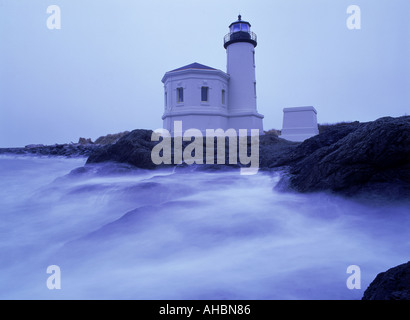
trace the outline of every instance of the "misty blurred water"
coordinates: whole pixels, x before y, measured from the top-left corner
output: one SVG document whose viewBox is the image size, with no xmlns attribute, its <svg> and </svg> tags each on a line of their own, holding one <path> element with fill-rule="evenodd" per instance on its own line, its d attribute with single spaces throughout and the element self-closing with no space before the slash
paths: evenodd
<svg viewBox="0 0 410 320">
<path fill-rule="evenodd" d="M 0 156 L 0 299 L 360 299 L 365 289 L 378 273 L 409 260 L 410 250 L 408 207 L 404 204 L 367 205 L 326 194 L 305 195 L 279 192 L 273 189 L 279 178 L 278 174 L 262 173 L 252 176 L 242 176 L 237 172 L 188 172 L 129 170 L 123 166 L 101 165 L 71 171 L 84 165 L 86 159 L 40 158 L 28 156 Z M 361 267 L 361 290 L 350 290 L 346 287 L 347 267 L 353 264 Z M 48 265 L 58 265 L 61 269 L 61 290 L 49 290 L 45 284 L 49 275 L 46 271 Z"/>
</svg>

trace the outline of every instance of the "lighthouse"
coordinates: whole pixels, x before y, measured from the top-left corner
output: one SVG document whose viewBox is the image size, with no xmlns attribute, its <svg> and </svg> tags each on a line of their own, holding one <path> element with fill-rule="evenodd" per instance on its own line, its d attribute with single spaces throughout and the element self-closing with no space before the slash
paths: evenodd
<svg viewBox="0 0 410 320">
<path fill-rule="evenodd" d="M 162 117 L 164 129 L 174 134 L 174 122 L 182 123 L 182 130 L 199 129 L 204 135 L 207 129 L 221 129 L 225 130 L 234 129 L 238 132 L 242 129 L 247 129 L 249 134 L 251 129 L 256 129 L 263 135 L 263 115 L 258 113 L 256 100 L 255 49 L 257 42 L 256 35 L 250 30 L 251 25 L 239 15 L 237 20 L 229 25 L 229 32 L 224 38 L 223 44 L 227 55 L 227 68 L 226 72 L 195 62 L 167 72 L 162 79 L 164 86 L 164 113 Z"/>
<path fill-rule="evenodd" d="M 230 24 L 229 29 L 230 32 L 224 37 L 224 45 L 227 55 L 227 73 L 229 76 L 229 102 L 230 126 L 235 129 L 245 128 L 250 129 L 259 129 L 262 133 L 263 127 L 262 122 L 263 116 L 257 112 L 257 98 L 255 68 L 255 49 L 257 45 L 257 37 L 255 33 L 251 32 L 251 25 L 248 21 L 243 21 L 240 14 L 238 20 Z"/>
</svg>

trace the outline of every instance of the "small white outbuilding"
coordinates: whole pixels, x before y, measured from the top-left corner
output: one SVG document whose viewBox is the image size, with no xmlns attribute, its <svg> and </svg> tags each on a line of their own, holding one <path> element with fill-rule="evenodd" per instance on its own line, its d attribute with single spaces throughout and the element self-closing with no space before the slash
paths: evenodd
<svg viewBox="0 0 410 320">
<path fill-rule="evenodd" d="M 312 106 L 303 107 L 283 108 L 283 125 L 281 135 L 280 137 L 284 139 L 297 142 L 301 142 L 309 138 L 318 134 L 317 113 L 316 109 Z"/>
</svg>

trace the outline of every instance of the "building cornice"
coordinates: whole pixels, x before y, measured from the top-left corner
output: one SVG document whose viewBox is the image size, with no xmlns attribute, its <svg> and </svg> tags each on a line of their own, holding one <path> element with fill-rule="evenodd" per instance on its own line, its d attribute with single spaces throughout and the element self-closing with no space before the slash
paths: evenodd
<svg viewBox="0 0 410 320">
<path fill-rule="evenodd" d="M 262 119 L 264 118 L 264 116 L 255 111 L 247 111 L 231 113 L 222 111 L 214 110 L 187 110 L 185 111 L 175 111 L 165 112 L 162 117 L 162 121 L 163 120 L 169 117 L 182 116 L 200 115 L 213 116 L 220 116 L 230 118 L 242 117 L 246 117 L 253 116 Z"/>
<path fill-rule="evenodd" d="M 195 69 L 191 68 L 193 69 L 187 69 L 175 71 L 172 71 L 166 72 L 161 81 L 164 83 L 166 82 L 167 78 L 172 77 L 191 75 L 207 75 L 207 76 L 211 75 L 215 75 L 223 78 L 227 80 L 228 80 L 230 76 L 226 73 L 222 71 L 217 69 L 213 70 L 207 69 Z"/>
<path fill-rule="evenodd" d="M 163 120 L 169 117 L 182 116 L 201 115 L 212 116 L 216 116 L 229 117 L 228 113 L 223 111 L 209 110 L 193 110 L 187 111 L 189 110 L 185 111 L 179 111 L 165 112 L 162 117 L 162 121 Z"/>
</svg>

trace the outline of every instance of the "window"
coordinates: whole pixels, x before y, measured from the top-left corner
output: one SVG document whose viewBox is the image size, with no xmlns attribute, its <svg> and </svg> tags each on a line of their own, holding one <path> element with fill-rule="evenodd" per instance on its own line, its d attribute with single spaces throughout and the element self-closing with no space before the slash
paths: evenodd
<svg viewBox="0 0 410 320">
<path fill-rule="evenodd" d="M 208 95 L 209 87 L 207 87 L 203 86 L 202 88 L 201 86 L 201 101 L 204 102 L 208 102 Z"/>
<path fill-rule="evenodd" d="M 240 25 L 238 24 L 234 24 L 232 27 L 232 32 L 236 32 L 240 31 Z"/>
<path fill-rule="evenodd" d="M 238 32 L 240 31 L 245 32 L 249 32 L 249 25 L 245 23 L 237 23 L 231 26 L 231 32 Z"/>
<path fill-rule="evenodd" d="M 182 87 L 178 87 L 180 88 L 177 88 L 177 102 L 180 103 L 184 102 L 183 92 L 183 88 Z"/>
<path fill-rule="evenodd" d="M 222 104 L 225 105 L 225 98 L 226 100 L 225 94 L 226 94 L 224 89 L 223 91 L 222 89 Z"/>
<path fill-rule="evenodd" d="M 249 26 L 247 24 L 243 23 L 241 25 L 241 31 L 248 32 L 249 32 Z"/>
<path fill-rule="evenodd" d="M 167 106 L 167 102 L 168 98 L 167 100 L 168 96 L 167 98 L 167 92 L 165 92 L 164 97 L 164 104 L 166 108 Z"/>
</svg>

